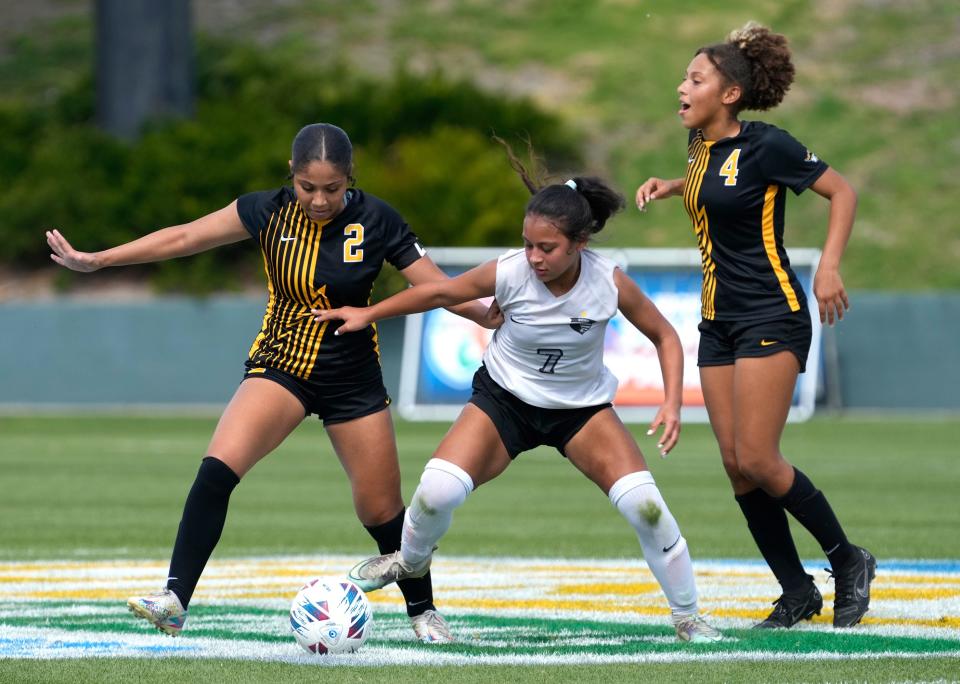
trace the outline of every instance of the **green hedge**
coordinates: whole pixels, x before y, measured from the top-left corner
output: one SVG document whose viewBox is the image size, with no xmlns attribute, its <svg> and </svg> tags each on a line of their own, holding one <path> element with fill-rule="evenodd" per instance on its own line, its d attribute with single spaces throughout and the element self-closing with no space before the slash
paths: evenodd
<svg viewBox="0 0 960 684">
<path fill-rule="evenodd" d="M 395 205 L 427 245 L 482 245 L 518 243 L 522 210 L 528 194 L 510 168 L 502 149 L 489 138 L 492 132 L 508 137 L 529 136 L 555 168 L 576 167 L 578 158 L 573 136 L 556 118 L 539 111 L 529 101 L 501 98 L 437 74 L 419 77 L 401 69 L 384 81 L 354 75 L 346 65 L 333 66 L 321 76 L 248 46 L 201 41 L 198 50 L 196 117 L 187 121 L 153 121 L 134 144 L 115 140 L 94 126 L 94 88 L 89 74 L 61 92 L 50 106 L 8 101 L 0 106 L 0 222 L 0 263 L 30 268 L 48 263 L 43 229 L 57 226 L 79 250 L 96 250 L 126 241 L 162 226 L 182 223 L 226 205 L 242 193 L 285 184 L 291 139 L 303 124 L 319 121 L 334 122 L 348 131 L 355 145 L 358 185 Z M 207 254 L 143 268 L 160 288 L 200 293 L 233 288 L 259 267 L 260 257 L 250 243 L 241 243 Z"/>
</svg>

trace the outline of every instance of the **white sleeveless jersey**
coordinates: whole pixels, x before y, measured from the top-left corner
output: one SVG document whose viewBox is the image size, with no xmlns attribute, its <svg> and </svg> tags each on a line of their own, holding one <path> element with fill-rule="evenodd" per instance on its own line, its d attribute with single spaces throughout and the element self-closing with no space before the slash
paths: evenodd
<svg viewBox="0 0 960 684">
<path fill-rule="evenodd" d="M 523 250 L 513 250 L 499 257 L 496 276 L 496 298 L 505 318 L 503 325 L 496 331 L 482 358 L 492 380 L 527 403 L 542 408 L 580 408 L 612 402 L 619 382 L 603 363 L 603 346 L 607 323 L 618 311 L 618 291 L 613 280 L 614 262 L 586 249 L 581 252 L 581 269 L 578 280 L 570 291 L 559 297 L 552 294 L 530 268 Z"/>
</svg>

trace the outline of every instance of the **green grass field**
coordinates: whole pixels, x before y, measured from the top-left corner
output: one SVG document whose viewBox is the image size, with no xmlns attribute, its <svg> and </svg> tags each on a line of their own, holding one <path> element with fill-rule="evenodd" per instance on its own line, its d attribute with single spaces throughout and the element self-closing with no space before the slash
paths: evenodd
<svg viewBox="0 0 960 684">
<path fill-rule="evenodd" d="M 14 418 L 0 418 L 0 469 L 4 473 L 5 493 L 0 503 L 0 560 L 167 557 L 184 500 L 215 424 L 216 418 L 50 417 Z M 851 538 L 887 558 L 960 558 L 960 542 L 943 531 L 960 529 L 960 510 L 954 500 L 960 484 L 957 456 L 960 426 L 956 420 L 918 421 L 881 418 L 868 420 L 824 418 L 786 428 L 783 452 L 826 493 Z M 579 557 L 634 557 L 636 542 L 604 495 L 552 450 L 541 449 L 522 455 L 505 476 L 480 489 L 457 514 L 456 523 L 444 540 L 444 552 L 456 555 Z M 330 551 L 354 554 L 370 551 L 370 540 L 354 517 L 347 482 L 318 420 L 304 423 L 277 451 L 258 465 L 232 496 L 229 521 L 217 552 L 221 557 Z M 678 448 L 665 461 L 653 455 L 648 463 L 697 558 L 754 558 L 756 553 L 724 477 L 708 426 L 686 425 Z M 423 466 L 448 426 L 439 424 L 398 423 L 405 496 L 411 495 Z M 807 534 L 798 533 L 801 557 L 814 558 L 821 552 Z M 652 441 L 639 428 L 634 432 L 641 446 Z M 320 531 L 304 536 L 305 525 Z"/>
<path fill-rule="evenodd" d="M 5 489 L 0 505 L 0 561 L 26 560 L 167 559 L 184 499 L 213 427 L 215 418 L 63 417 L 0 417 L 0 468 Z M 956 458 L 960 427 L 956 420 L 822 418 L 787 428 L 783 450 L 825 491 L 852 539 L 886 559 L 958 559 L 960 515 L 955 499 L 960 479 Z M 876 659 L 851 661 L 764 661 L 550 667 L 458 666 L 454 676 L 441 667 L 341 668 L 320 671 L 300 665 L 236 661 L 128 659 L 0 660 L 0 681 L 113 681 L 181 679 L 184 666 L 193 678 L 214 681 L 308 681 L 327 675 L 341 681 L 368 681 L 383 674 L 393 681 L 552 681 L 573 678 L 583 681 L 623 681 L 642 675 L 657 681 L 876 681 L 956 680 L 960 662 L 954 658 Z M 566 558 L 637 558 L 636 541 L 604 496 L 555 453 L 544 449 L 523 455 L 503 477 L 476 492 L 457 513 L 452 531 L 442 541 L 442 552 L 449 555 Z M 353 516 L 346 480 L 318 423 L 311 420 L 250 474 L 233 496 L 226 530 L 214 558 L 327 553 L 361 556 L 372 552 L 372 543 Z M 666 460 L 655 459 L 650 465 L 689 542 L 694 559 L 753 558 L 757 555 L 725 482 L 707 426 L 686 425 L 680 447 Z M 420 469 L 443 433 L 446 425 L 399 423 L 398 428 L 406 497 L 413 491 Z M 817 559 L 820 551 L 802 529 L 797 535 L 802 558 Z M 649 440 L 637 429 L 639 443 Z"/>
</svg>

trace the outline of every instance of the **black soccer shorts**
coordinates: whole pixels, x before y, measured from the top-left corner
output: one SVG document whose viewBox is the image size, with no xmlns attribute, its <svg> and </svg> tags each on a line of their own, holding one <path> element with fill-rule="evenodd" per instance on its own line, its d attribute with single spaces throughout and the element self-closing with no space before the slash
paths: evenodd
<svg viewBox="0 0 960 684">
<path fill-rule="evenodd" d="M 254 367 L 247 370 L 244 375 L 244 380 L 251 378 L 264 378 L 274 381 L 288 390 L 303 404 L 306 415 L 315 414 L 322 420 L 324 425 L 337 424 L 376 413 L 390 405 L 391 401 L 383 382 L 378 366 L 375 373 L 363 373 L 358 379 L 336 383 L 327 382 L 319 383 L 312 382 L 273 368 Z"/>
<path fill-rule="evenodd" d="M 491 378 L 483 364 L 476 372 L 473 379 L 473 392 L 470 401 L 491 418 L 511 459 L 523 452 L 542 445 L 553 446 L 565 457 L 564 447 L 597 412 L 612 406 L 610 403 L 581 408 L 561 409 L 552 409 L 533 406 L 523 401 L 499 385 Z"/>
<path fill-rule="evenodd" d="M 812 326 L 808 310 L 804 307 L 800 311 L 773 319 L 761 321 L 726 321 L 704 320 L 699 324 L 700 338 L 698 354 L 698 366 L 711 366 L 732 365 L 737 358 L 770 356 L 786 349 L 795 355 L 799 363 L 801 373 L 805 372 L 807 358 L 812 339 Z"/>
</svg>

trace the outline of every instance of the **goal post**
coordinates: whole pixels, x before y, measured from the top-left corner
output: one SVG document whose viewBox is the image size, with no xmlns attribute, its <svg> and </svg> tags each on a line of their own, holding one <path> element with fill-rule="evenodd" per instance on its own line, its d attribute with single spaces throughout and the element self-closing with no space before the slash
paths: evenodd
<svg viewBox="0 0 960 684">
<path fill-rule="evenodd" d="M 453 421 L 471 395 L 471 381 L 493 332 L 441 309 L 406 317 L 397 408 L 400 416 L 410 421 Z M 678 331 L 684 351 L 683 420 L 689 422 L 708 422 L 696 365 L 699 338 L 701 273 L 699 251 L 692 249 L 599 248 L 595 251 L 613 260 L 633 279 Z M 661 375 L 655 347 L 619 313 L 608 325 L 604 347 L 604 361 L 620 382 L 613 404 L 624 423 L 650 422 L 663 398 Z M 813 416 L 821 370 L 821 327 L 816 306 L 810 306 L 813 335 L 806 372 L 799 376 L 788 419 L 797 422 Z M 434 248 L 427 253 L 448 275 L 455 275 L 501 255 L 510 248 Z M 810 302 L 815 301 L 810 290 L 821 252 L 815 249 L 791 249 L 790 262 Z"/>
</svg>

